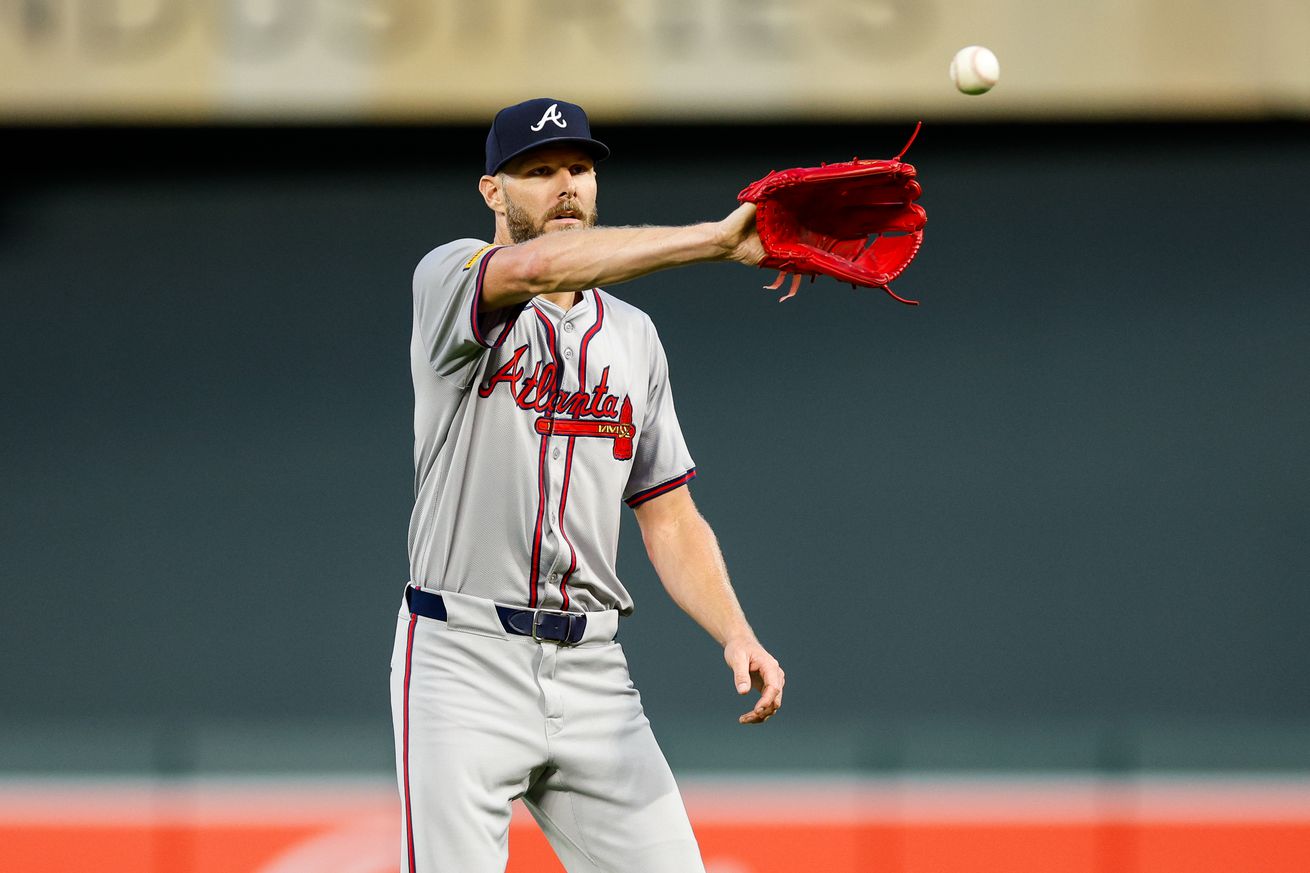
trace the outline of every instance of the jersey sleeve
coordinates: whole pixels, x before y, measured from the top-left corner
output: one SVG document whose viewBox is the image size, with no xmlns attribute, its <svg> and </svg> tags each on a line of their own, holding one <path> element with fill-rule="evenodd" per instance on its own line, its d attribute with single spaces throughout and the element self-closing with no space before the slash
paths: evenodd
<svg viewBox="0 0 1310 873">
<path fill-rule="evenodd" d="M 650 383 L 645 412 L 636 444 L 633 464 L 623 499 L 632 508 L 653 498 L 669 492 L 690 482 L 696 475 L 696 468 L 687 446 L 677 418 L 669 379 L 666 355 L 653 326 L 648 324 L 650 335 Z"/>
<path fill-rule="evenodd" d="M 522 309 L 522 304 L 486 312 L 478 311 L 486 269 L 491 259 L 501 247 L 473 239 L 462 239 L 438 247 L 422 259 L 415 270 L 413 281 L 415 327 L 433 369 L 442 376 L 450 377 L 482 354 L 485 349 L 495 347 L 504 341 Z"/>
</svg>

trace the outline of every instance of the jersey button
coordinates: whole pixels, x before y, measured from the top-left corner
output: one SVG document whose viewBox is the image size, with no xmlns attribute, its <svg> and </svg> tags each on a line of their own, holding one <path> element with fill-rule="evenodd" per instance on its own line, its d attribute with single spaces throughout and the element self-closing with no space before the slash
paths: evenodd
<svg viewBox="0 0 1310 873">
<path fill-rule="evenodd" d="M 574 330 L 574 326 L 572 322 L 566 322 L 564 326 L 564 330 L 568 332 L 572 332 Z"/>
<path fill-rule="evenodd" d="M 573 355 L 572 349 L 566 349 L 564 354 L 566 359 L 572 359 Z"/>
<path fill-rule="evenodd" d="M 561 453 L 560 449 L 557 447 L 553 449 L 552 457 L 555 459 L 559 459 Z"/>
</svg>

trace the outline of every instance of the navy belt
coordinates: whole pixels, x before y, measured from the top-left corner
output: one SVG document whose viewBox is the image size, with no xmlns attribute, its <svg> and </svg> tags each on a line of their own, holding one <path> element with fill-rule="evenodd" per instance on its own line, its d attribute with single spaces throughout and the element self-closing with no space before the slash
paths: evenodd
<svg viewBox="0 0 1310 873">
<path fill-rule="evenodd" d="M 495 608 L 501 623 L 507 633 L 531 637 L 535 640 L 574 645 L 581 641 L 587 624 L 586 614 L 539 609 L 516 609 L 496 604 Z M 447 610 L 442 597 L 438 594 L 415 588 L 411 585 L 406 587 L 406 602 L 411 613 L 441 621 L 447 621 Z"/>
</svg>

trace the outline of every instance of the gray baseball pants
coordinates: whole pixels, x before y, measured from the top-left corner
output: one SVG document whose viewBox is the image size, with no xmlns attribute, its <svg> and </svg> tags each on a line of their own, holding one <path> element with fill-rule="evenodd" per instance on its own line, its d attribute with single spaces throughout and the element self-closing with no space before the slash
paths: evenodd
<svg viewBox="0 0 1310 873">
<path fill-rule="evenodd" d="M 587 632 L 579 644 L 570 647 L 506 633 L 489 600 L 443 592 L 448 621 L 413 615 L 402 605 L 391 663 L 391 694 L 398 778 L 403 812 L 403 873 L 503 873 L 507 863 L 511 802 L 521 796 L 569 873 L 705 873 L 699 851 L 672 773 L 652 734 L 620 645 L 613 640 L 618 621 L 617 612 L 589 613 Z"/>
</svg>

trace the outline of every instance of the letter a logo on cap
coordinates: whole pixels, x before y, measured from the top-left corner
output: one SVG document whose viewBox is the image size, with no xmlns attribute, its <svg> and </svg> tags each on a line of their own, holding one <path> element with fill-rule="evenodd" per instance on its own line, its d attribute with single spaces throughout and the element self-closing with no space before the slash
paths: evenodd
<svg viewBox="0 0 1310 873">
<path fill-rule="evenodd" d="M 567 128 L 567 123 L 559 112 L 557 103 L 552 103 L 547 109 L 539 121 L 530 128 L 533 132 L 538 132 L 542 130 L 544 126 L 548 121 L 552 122 L 561 128 Z"/>
</svg>

